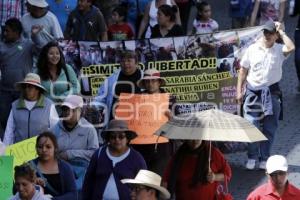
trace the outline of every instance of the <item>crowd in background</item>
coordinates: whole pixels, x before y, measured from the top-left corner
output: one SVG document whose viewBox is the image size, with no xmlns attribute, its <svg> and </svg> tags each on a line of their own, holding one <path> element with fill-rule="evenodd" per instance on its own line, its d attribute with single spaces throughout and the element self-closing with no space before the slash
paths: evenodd
<svg viewBox="0 0 300 200">
<path fill-rule="evenodd" d="M 183 36 L 197 34 L 212 33 L 219 30 L 219 24 L 213 17 L 213 10 L 208 1 L 186 0 L 53 0 L 0 0 L 0 23 L 1 27 L 0 58 L 0 142 L 10 145 L 38 135 L 36 145 L 37 158 L 24 165 L 15 168 L 15 195 L 12 199 L 92 199 L 147 199 L 173 198 L 180 199 L 199 199 L 214 200 L 219 183 L 229 181 L 231 177 L 231 170 L 222 153 L 216 148 L 201 140 L 176 141 L 168 140 L 159 140 L 154 134 L 151 141 L 135 144 L 134 139 L 140 136 L 130 129 L 125 121 L 114 119 L 115 113 L 114 106 L 121 93 L 151 94 L 166 93 L 162 88 L 166 83 L 159 71 L 154 69 L 143 71 L 138 68 L 139 57 L 132 51 L 122 51 L 120 57 L 120 68 L 107 78 L 99 89 L 91 110 L 99 112 L 100 105 L 106 105 L 102 110 L 105 125 L 103 129 L 97 129 L 82 116 L 84 100 L 80 94 L 81 86 L 74 67 L 67 64 L 62 51 L 57 40 L 62 39 L 80 41 L 109 41 Z M 287 0 L 231 0 L 229 13 L 232 19 L 232 28 L 243 28 L 256 25 L 265 25 L 264 35 L 274 35 L 273 39 L 281 39 L 282 47 L 284 56 L 290 54 L 294 49 L 286 38 L 283 26 Z M 267 171 L 271 181 L 276 177 L 285 177 L 284 184 L 286 184 L 287 167 L 286 160 L 281 157 L 272 159 L 268 165 L 269 153 L 264 158 L 261 168 Z M 299 35 L 300 17 L 295 34 L 295 63 L 299 80 L 300 76 Z M 295 16 L 300 15 L 300 2 L 296 0 L 289 14 Z M 245 58 L 241 61 L 243 67 L 250 66 L 250 61 Z M 170 94 L 170 111 L 176 99 Z M 293 192 L 299 196 L 299 190 L 290 185 Z M 168 119 L 177 113 L 165 112 Z M 253 161 L 245 167 L 253 169 Z M 148 175 L 149 180 L 145 178 L 141 181 L 140 177 Z M 280 24 L 269 24 L 270 20 Z M 279 183 L 280 192 L 284 193 Z M 279 165 L 274 169 L 274 163 Z"/>
</svg>

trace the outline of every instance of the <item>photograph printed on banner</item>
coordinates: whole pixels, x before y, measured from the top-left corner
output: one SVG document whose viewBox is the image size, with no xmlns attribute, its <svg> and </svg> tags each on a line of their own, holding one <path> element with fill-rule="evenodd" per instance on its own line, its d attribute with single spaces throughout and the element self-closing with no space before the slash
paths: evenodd
<svg viewBox="0 0 300 200">
<path fill-rule="evenodd" d="M 183 59 L 189 59 L 205 57 L 215 57 L 215 47 L 213 43 L 212 44 L 210 40 L 207 40 L 207 36 L 209 35 L 210 37 L 210 34 L 205 35 L 196 35 L 192 36 L 178 37 L 174 38 L 174 41 L 175 51 L 177 55 L 178 59 L 182 60 Z"/>
<path fill-rule="evenodd" d="M 92 65 L 101 64 L 103 59 L 102 58 L 102 53 L 98 42 L 94 41 L 93 42 L 79 41 L 80 51 L 80 57 L 82 65 L 82 67 L 86 67 Z"/>
<path fill-rule="evenodd" d="M 60 46 L 64 55 L 65 61 L 68 65 L 72 66 L 76 74 L 78 75 L 80 74 L 80 70 L 82 66 L 81 63 L 79 53 L 79 49 L 78 44 L 76 41 L 68 40 L 60 40 L 59 42 L 59 46 Z"/>
<path fill-rule="evenodd" d="M 121 55 L 122 52 L 124 48 L 124 45 L 122 41 L 112 41 L 110 42 L 102 42 L 100 43 L 100 47 L 102 51 L 103 61 L 102 63 L 104 64 L 119 63 L 120 63 Z"/>
<path fill-rule="evenodd" d="M 151 51 L 150 43 L 148 39 L 143 39 L 145 40 L 136 40 L 136 46 L 135 51 L 137 55 L 139 62 L 144 63 L 147 69 L 148 63 L 154 60 L 155 60 L 155 55 L 153 51 Z"/>
<path fill-rule="evenodd" d="M 153 39 L 150 39 L 150 47 L 155 56 L 155 61 L 173 60 L 177 60 L 177 57 L 174 46 L 173 38 L 157 38 Z"/>
<path fill-rule="evenodd" d="M 218 74 L 220 72 L 230 72 L 230 74 L 232 77 L 236 77 L 237 75 L 237 71 L 233 64 L 235 60 L 235 58 L 232 58 L 228 57 L 230 58 L 217 59 L 217 70 Z"/>
</svg>

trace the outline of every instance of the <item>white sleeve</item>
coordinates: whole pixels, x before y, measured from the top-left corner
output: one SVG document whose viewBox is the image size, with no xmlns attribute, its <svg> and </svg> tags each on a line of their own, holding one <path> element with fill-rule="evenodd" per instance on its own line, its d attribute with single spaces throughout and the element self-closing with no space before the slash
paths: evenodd
<svg viewBox="0 0 300 200">
<path fill-rule="evenodd" d="M 59 117 L 54 104 L 51 106 L 49 118 L 49 120 L 50 127 L 49 128 L 51 129 L 58 123 L 59 119 Z"/>
<path fill-rule="evenodd" d="M 61 29 L 60 25 L 56 16 L 52 13 L 52 15 L 51 15 L 53 20 L 52 29 L 53 32 L 52 33 L 53 36 L 57 39 L 65 37 L 63 35 L 63 33 Z"/>
<path fill-rule="evenodd" d="M 248 47 L 245 52 L 245 53 L 242 58 L 240 62 L 240 66 L 244 68 L 248 69 L 250 68 L 250 64 L 249 55 L 250 47 Z"/>
<path fill-rule="evenodd" d="M 6 145 L 10 145 L 13 144 L 14 140 L 13 142 L 14 137 L 15 125 L 13 116 L 13 112 L 11 110 L 9 116 L 7 123 L 6 129 L 5 130 L 3 143 Z"/>
</svg>

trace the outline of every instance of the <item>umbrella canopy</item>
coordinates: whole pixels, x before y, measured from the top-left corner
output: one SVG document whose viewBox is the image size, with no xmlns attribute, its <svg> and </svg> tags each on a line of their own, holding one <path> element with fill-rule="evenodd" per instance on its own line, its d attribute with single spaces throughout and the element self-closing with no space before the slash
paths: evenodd
<svg viewBox="0 0 300 200">
<path fill-rule="evenodd" d="M 246 142 L 255 142 L 264 140 L 268 140 L 255 126 L 245 119 L 237 115 L 234 115 L 220 110 L 213 109 L 204 111 L 181 115 L 174 117 L 161 127 L 155 134 L 172 139 L 196 140 L 201 139 L 201 140 L 216 141 L 223 141 Z"/>
</svg>

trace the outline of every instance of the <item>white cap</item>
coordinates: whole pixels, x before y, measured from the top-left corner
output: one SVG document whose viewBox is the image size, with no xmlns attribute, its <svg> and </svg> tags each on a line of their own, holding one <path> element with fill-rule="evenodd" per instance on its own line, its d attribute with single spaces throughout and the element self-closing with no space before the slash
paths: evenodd
<svg viewBox="0 0 300 200">
<path fill-rule="evenodd" d="M 70 108 L 70 109 L 74 109 L 80 107 L 80 108 L 83 107 L 83 98 L 81 96 L 75 95 L 68 95 L 62 104 L 62 106 L 66 106 Z"/>
<path fill-rule="evenodd" d="M 48 7 L 48 2 L 47 4 L 46 0 L 27 0 L 27 4 L 28 2 L 29 4 L 40 8 L 44 8 Z"/>
<path fill-rule="evenodd" d="M 276 171 L 283 171 L 287 172 L 288 168 L 288 164 L 286 158 L 284 156 L 280 155 L 274 155 L 269 157 L 266 163 L 266 170 L 268 174 L 270 174 Z"/>
</svg>

